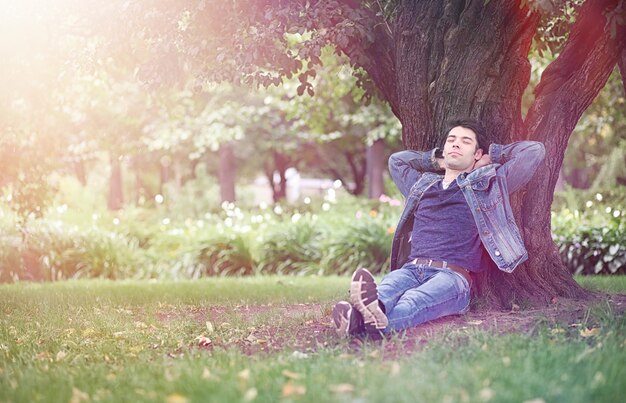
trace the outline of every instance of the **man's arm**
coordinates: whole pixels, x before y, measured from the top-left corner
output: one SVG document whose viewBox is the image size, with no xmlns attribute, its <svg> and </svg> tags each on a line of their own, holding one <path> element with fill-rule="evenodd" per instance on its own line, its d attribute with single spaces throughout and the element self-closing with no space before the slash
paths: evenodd
<svg viewBox="0 0 626 403">
<path fill-rule="evenodd" d="M 513 193 L 531 180 L 538 166 L 544 158 L 545 154 L 545 148 L 542 143 L 534 141 L 519 141 L 507 145 L 491 144 L 489 148 L 489 157 L 491 162 L 502 164 L 498 169 L 501 173 L 503 169 L 507 182 L 509 193 Z"/>
<path fill-rule="evenodd" d="M 424 152 L 408 150 L 403 151 L 392 154 L 388 162 L 390 174 L 394 182 L 404 196 L 407 197 L 411 188 L 421 176 L 423 172 L 437 172 L 443 169 L 439 162 L 441 160 L 437 154 L 438 148 L 433 150 Z"/>
</svg>

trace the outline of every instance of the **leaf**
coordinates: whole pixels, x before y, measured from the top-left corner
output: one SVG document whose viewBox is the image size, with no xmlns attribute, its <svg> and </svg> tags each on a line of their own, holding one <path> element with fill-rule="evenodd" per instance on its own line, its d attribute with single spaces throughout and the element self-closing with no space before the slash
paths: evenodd
<svg viewBox="0 0 626 403">
<path fill-rule="evenodd" d="M 487 387 L 482 389 L 481 389 L 479 393 L 479 396 L 482 401 L 490 401 L 495 396 L 495 392 L 491 388 Z"/>
<path fill-rule="evenodd" d="M 198 346 L 203 347 L 208 347 L 211 345 L 212 341 L 208 337 L 202 336 L 197 336 L 196 339 L 198 343 Z"/>
<path fill-rule="evenodd" d="M 585 338 L 591 337 L 599 335 L 600 331 L 600 329 L 599 328 L 595 328 L 587 329 L 589 328 L 585 328 L 580 330 L 580 335 Z"/>
<path fill-rule="evenodd" d="M 166 399 L 166 403 L 187 403 L 188 401 L 188 399 L 184 396 L 179 394 L 173 393 L 175 394 L 170 394 Z"/>
<path fill-rule="evenodd" d="M 76 388 L 72 388 L 72 395 L 70 399 L 70 403 L 79 403 L 83 401 L 89 401 L 90 399 L 89 395 L 86 393 Z"/>
<path fill-rule="evenodd" d="M 285 370 L 282 371 L 282 373 L 285 377 L 296 380 L 302 378 L 302 375 L 298 373 L 293 372 L 285 369 Z"/>
<path fill-rule="evenodd" d="M 244 369 L 238 373 L 238 378 L 242 381 L 248 381 L 250 377 L 250 370 L 248 369 Z"/>
<path fill-rule="evenodd" d="M 207 380 L 211 379 L 212 376 L 210 371 L 209 369 L 205 367 L 203 370 L 202 377 L 202 379 Z"/>
<path fill-rule="evenodd" d="M 305 394 L 306 393 L 306 389 L 304 386 L 291 383 L 292 382 L 287 382 L 287 383 L 283 385 L 282 391 L 282 395 L 283 397 L 287 397 L 300 396 Z"/>
<path fill-rule="evenodd" d="M 209 321 L 207 321 L 206 324 L 207 332 L 210 334 L 214 332 L 214 328 L 213 324 Z"/>
<path fill-rule="evenodd" d="M 244 395 L 243 398 L 244 401 L 250 401 L 254 400 L 257 397 L 258 393 L 257 389 L 255 388 L 251 388 L 247 390 Z"/>
<path fill-rule="evenodd" d="M 341 384 L 331 385 L 330 384 L 329 389 L 330 391 L 336 393 L 350 393 L 354 391 L 354 386 L 350 384 L 344 383 Z"/>
<path fill-rule="evenodd" d="M 474 320 L 466 322 L 470 325 L 479 325 L 483 323 L 483 321 L 481 320 Z"/>
<path fill-rule="evenodd" d="M 64 359 L 67 355 L 65 352 L 61 350 L 56 355 L 55 361 L 60 361 Z"/>
</svg>

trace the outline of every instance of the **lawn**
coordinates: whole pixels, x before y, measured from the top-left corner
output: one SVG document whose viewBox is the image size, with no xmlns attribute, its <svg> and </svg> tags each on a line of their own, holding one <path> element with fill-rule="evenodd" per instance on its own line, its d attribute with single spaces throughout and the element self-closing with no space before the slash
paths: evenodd
<svg viewBox="0 0 626 403">
<path fill-rule="evenodd" d="M 0 401 L 18 402 L 157 401 L 171 402 L 294 401 L 414 402 L 418 401 L 471 402 L 475 401 L 514 402 L 562 402 L 619 401 L 626 392 L 626 319 L 607 302 L 597 302 L 567 320 L 537 311 L 502 312 L 495 318 L 476 313 L 437 322 L 381 342 L 338 339 L 331 330 L 329 313 L 333 302 L 346 296 L 346 277 L 277 277 L 219 278 L 173 282 L 144 282 L 74 281 L 40 284 L 0 285 Z M 626 282 L 623 277 L 578 278 L 586 288 L 626 293 Z M 519 318 L 525 318 L 520 326 L 510 325 Z"/>
</svg>

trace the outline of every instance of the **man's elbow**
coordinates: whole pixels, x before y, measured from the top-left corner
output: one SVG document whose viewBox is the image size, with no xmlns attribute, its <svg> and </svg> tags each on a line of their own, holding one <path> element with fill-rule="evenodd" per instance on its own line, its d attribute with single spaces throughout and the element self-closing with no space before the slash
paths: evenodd
<svg viewBox="0 0 626 403">
<path fill-rule="evenodd" d="M 537 163 L 537 164 L 544 160 L 545 156 L 545 147 L 543 143 L 539 142 L 533 142 L 532 148 L 532 152 L 534 156 Z"/>
</svg>

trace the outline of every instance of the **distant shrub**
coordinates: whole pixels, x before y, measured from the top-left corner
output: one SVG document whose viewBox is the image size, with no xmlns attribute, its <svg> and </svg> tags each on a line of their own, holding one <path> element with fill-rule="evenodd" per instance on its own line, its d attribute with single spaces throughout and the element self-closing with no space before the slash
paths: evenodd
<svg viewBox="0 0 626 403">
<path fill-rule="evenodd" d="M 4 243 L 3 248 L 10 247 L 12 251 L 12 257 L 3 263 L 2 271 L 11 273 L 12 279 L 45 280 L 56 280 L 73 278 L 94 277 L 115 279 L 129 276 L 139 264 L 140 255 L 137 253 L 136 246 L 122 235 L 94 228 L 86 230 L 65 226 L 60 222 L 49 222 L 42 219 L 28 224 L 19 243 L 15 237 L 12 243 Z M 13 267 L 6 267 L 7 263 Z"/>
<path fill-rule="evenodd" d="M 326 230 L 325 225 L 307 214 L 295 222 L 286 222 L 274 225 L 266 234 L 261 235 L 262 240 L 259 247 L 259 271 L 263 273 L 277 273 L 284 274 L 288 273 L 303 274 L 319 271 L 319 264 L 324 252 L 321 242 L 326 236 L 333 236 Z"/>
<path fill-rule="evenodd" d="M 553 239 L 558 246 L 562 260 L 573 274 L 626 274 L 626 215 L 624 209 L 624 200 L 616 198 L 614 190 L 607 196 L 603 193 L 597 193 L 589 195 L 578 204 L 570 201 L 569 205 L 583 205 L 580 209 L 564 208 L 557 212 L 552 214 Z M 571 193 L 568 197 L 573 200 Z"/>
</svg>

